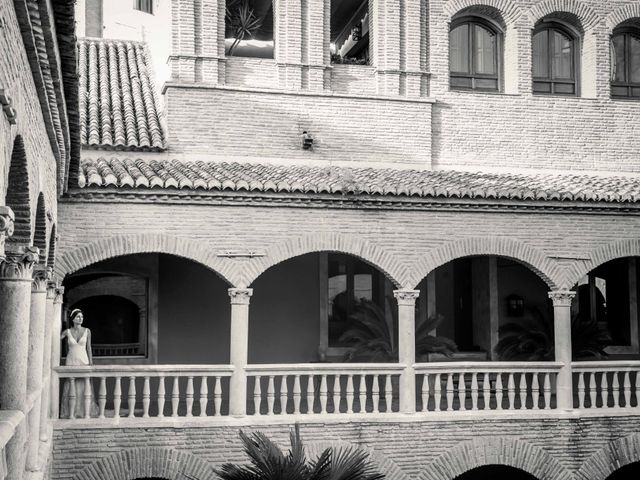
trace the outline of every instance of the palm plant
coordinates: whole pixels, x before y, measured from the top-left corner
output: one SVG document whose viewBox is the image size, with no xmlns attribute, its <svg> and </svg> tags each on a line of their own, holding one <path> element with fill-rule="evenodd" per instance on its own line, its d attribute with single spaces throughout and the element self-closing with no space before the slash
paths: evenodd
<svg viewBox="0 0 640 480">
<path fill-rule="evenodd" d="M 290 433 L 291 449 L 285 453 L 263 433 L 258 432 L 248 435 L 241 431 L 240 436 L 245 452 L 249 458 L 250 465 L 239 465 L 227 462 L 214 472 L 223 480 L 381 480 L 385 478 L 370 461 L 367 453 L 361 450 L 346 447 L 340 448 L 327 448 L 314 460 L 309 460 L 306 455 L 304 446 L 300 437 L 299 427 L 297 423 Z"/>
<path fill-rule="evenodd" d="M 234 40 L 227 53 L 230 57 L 236 48 L 242 40 L 249 39 L 253 39 L 259 31 L 262 26 L 262 20 L 256 17 L 254 9 L 250 5 L 250 0 L 228 0 L 226 8 L 226 21 L 228 28 L 228 33 Z"/>
</svg>

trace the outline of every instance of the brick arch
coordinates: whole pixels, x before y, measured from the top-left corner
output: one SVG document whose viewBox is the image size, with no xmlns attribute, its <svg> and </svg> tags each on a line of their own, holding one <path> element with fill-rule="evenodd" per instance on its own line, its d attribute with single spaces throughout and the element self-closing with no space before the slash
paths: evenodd
<svg viewBox="0 0 640 480">
<path fill-rule="evenodd" d="M 612 442 L 607 446 L 596 452 L 585 461 L 576 473 L 575 480 L 604 480 L 617 470 L 625 466 L 639 461 L 640 457 L 640 433 L 634 434 L 620 438 Z"/>
<path fill-rule="evenodd" d="M 56 224 L 52 224 L 51 231 L 49 238 L 49 242 L 47 258 L 47 265 L 53 269 L 55 265 L 56 245 Z"/>
<path fill-rule="evenodd" d="M 438 267 L 456 259 L 471 256 L 492 255 L 509 258 L 522 264 L 534 272 L 553 290 L 557 289 L 559 284 L 558 280 L 561 276 L 561 270 L 544 253 L 520 241 L 501 237 L 474 237 L 451 242 L 437 248 L 421 258 L 411 273 L 409 286 L 416 287 L 425 276 Z"/>
<path fill-rule="evenodd" d="M 309 253 L 326 251 L 350 254 L 359 258 L 370 264 L 385 274 L 394 285 L 401 286 L 405 284 L 406 276 L 406 269 L 397 258 L 379 246 L 357 236 L 337 233 L 319 233 L 306 235 L 276 245 L 268 249 L 264 257 L 257 257 L 248 265 L 243 277 L 243 285 L 250 285 L 263 273 L 270 268 L 287 260 Z"/>
<path fill-rule="evenodd" d="M 522 13 L 522 11 L 517 3 L 510 0 L 450 0 L 444 6 L 445 12 L 449 20 L 451 20 L 455 14 L 469 7 L 481 6 L 492 7 L 500 13 L 507 25 L 514 23 Z"/>
<path fill-rule="evenodd" d="M 573 476 L 559 462 L 542 448 L 527 442 L 507 437 L 483 437 L 459 444 L 434 460 L 417 479 L 420 480 L 451 480 L 466 472 L 475 468 L 487 465 L 503 465 L 513 467 L 528 473 L 540 480 L 570 480 Z"/>
<path fill-rule="evenodd" d="M 58 260 L 55 267 L 55 275 L 61 279 L 69 274 L 95 263 L 109 258 L 132 254 L 145 253 L 164 253 L 179 256 L 199 263 L 211 269 L 232 286 L 238 286 L 238 280 L 237 267 L 230 259 L 218 257 L 214 248 L 209 243 L 158 233 L 146 233 L 134 235 L 124 235 L 109 237 L 65 252 Z"/>
<path fill-rule="evenodd" d="M 356 444 L 341 440 L 335 440 L 331 441 L 321 441 L 305 443 L 305 448 L 308 458 L 316 458 L 327 448 L 352 448 L 354 447 L 367 453 L 371 461 L 376 465 L 380 472 L 384 474 L 386 480 L 410 480 L 411 477 L 404 473 L 398 465 L 387 456 L 380 453 L 366 446 Z"/>
<path fill-rule="evenodd" d="M 44 196 L 41 192 L 39 193 L 37 202 L 33 244 L 39 249 L 39 264 L 46 265 L 48 260 L 47 253 L 47 227 L 46 210 Z"/>
<path fill-rule="evenodd" d="M 589 260 L 573 267 L 573 268 L 566 273 L 566 279 L 563 287 L 568 288 L 572 287 L 584 276 L 597 267 L 609 261 L 621 258 L 630 257 L 640 257 L 640 239 L 629 239 L 616 241 L 600 247 L 590 253 Z"/>
<path fill-rule="evenodd" d="M 31 216 L 31 204 L 29 174 L 27 158 L 22 137 L 18 134 L 14 141 L 8 177 L 8 184 L 5 203 L 13 210 L 15 217 L 14 234 L 6 240 L 7 245 L 27 246 L 31 245 L 32 231 Z"/>
<path fill-rule="evenodd" d="M 616 9 L 608 15 L 605 19 L 605 23 L 607 27 L 607 33 L 611 34 L 616 27 L 620 24 L 628 20 L 636 18 L 640 18 L 640 4 L 636 3 L 625 5 Z"/>
<path fill-rule="evenodd" d="M 140 447 L 138 448 L 127 449 L 100 459 L 85 468 L 75 476 L 73 480 L 133 480 L 141 478 L 162 478 L 168 480 L 184 480 L 188 478 L 200 480 L 213 480 L 217 479 L 209 463 L 193 454 L 173 449 L 154 447 Z"/>
<path fill-rule="evenodd" d="M 565 12 L 575 15 L 581 23 L 581 27 L 586 31 L 590 30 L 596 26 L 602 20 L 599 14 L 586 4 L 580 0 L 543 0 L 532 7 L 528 13 L 529 25 L 532 29 L 536 22 L 548 15 L 558 12 Z"/>
</svg>

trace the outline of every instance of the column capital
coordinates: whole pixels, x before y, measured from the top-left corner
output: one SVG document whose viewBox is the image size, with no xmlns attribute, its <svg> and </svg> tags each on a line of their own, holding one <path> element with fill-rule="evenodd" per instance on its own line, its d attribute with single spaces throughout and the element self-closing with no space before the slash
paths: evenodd
<svg viewBox="0 0 640 480">
<path fill-rule="evenodd" d="M 414 306 L 416 300 L 419 296 L 420 292 L 419 290 L 399 289 L 393 291 L 395 299 L 396 298 L 399 305 L 407 305 Z"/>
<path fill-rule="evenodd" d="M 242 305 L 248 305 L 254 289 L 248 288 L 229 288 L 228 291 L 229 296 L 231 299 L 231 304 Z"/>
<path fill-rule="evenodd" d="M 0 255 L 3 255 L 4 251 L 4 247 L 5 239 L 13 235 L 14 229 L 14 223 L 15 217 L 13 212 L 11 208 L 7 206 L 0 206 Z"/>
<path fill-rule="evenodd" d="M 58 280 L 49 280 L 47 284 L 47 299 L 55 301 L 58 295 L 62 295 L 64 291 L 64 287 L 60 286 L 60 285 Z M 62 290 L 62 292 L 59 291 Z"/>
<path fill-rule="evenodd" d="M 557 290 L 555 291 L 550 291 L 548 294 L 549 298 L 551 298 L 554 306 L 559 306 L 570 307 L 572 300 L 576 293 L 571 290 Z"/>
<path fill-rule="evenodd" d="M 33 276 L 32 293 L 42 293 L 46 292 L 49 283 L 52 277 L 53 271 L 51 267 L 47 267 L 43 265 L 36 264 L 33 269 Z"/>
<path fill-rule="evenodd" d="M 33 268 L 38 260 L 39 254 L 39 248 L 32 246 L 26 248 L 22 247 L 14 247 L 10 252 L 5 252 L 5 256 L 0 256 L 0 280 L 15 280 L 32 281 L 32 274 Z"/>
</svg>

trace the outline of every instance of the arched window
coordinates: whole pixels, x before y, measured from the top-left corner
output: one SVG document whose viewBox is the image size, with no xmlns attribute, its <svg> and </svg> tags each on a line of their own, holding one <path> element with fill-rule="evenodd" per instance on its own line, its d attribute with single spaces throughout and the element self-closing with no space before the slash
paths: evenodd
<svg viewBox="0 0 640 480">
<path fill-rule="evenodd" d="M 578 42 L 575 35 L 561 24 L 550 22 L 545 22 L 535 29 L 532 40 L 533 58 L 533 94 L 577 95 L 577 60 Z"/>
<path fill-rule="evenodd" d="M 640 30 L 632 28 L 623 28 L 615 30 L 611 40 L 611 97 L 634 98 L 640 98 Z"/>
<path fill-rule="evenodd" d="M 489 22 L 477 17 L 466 17 L 452 22 L 449 38 L 450 80 L 450 88 L 460 90 L 499 91 L 500 87 L 500 66 L 501 34 L 499 30 Z"/>
</svg>

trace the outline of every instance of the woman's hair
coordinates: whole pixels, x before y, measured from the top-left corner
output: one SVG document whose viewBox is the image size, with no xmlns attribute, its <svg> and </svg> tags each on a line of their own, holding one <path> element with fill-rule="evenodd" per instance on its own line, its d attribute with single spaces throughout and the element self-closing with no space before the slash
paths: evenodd
<svg viewBox="0 0 640 480">
<path fill-rule="evenodd" d="M 72 310 L 69 316 L 69 321 L 71 325 L 73 321 L 76 316 L 83 312 L 79 309 L 77 308 L 73 310 Z"/>
</svg>

